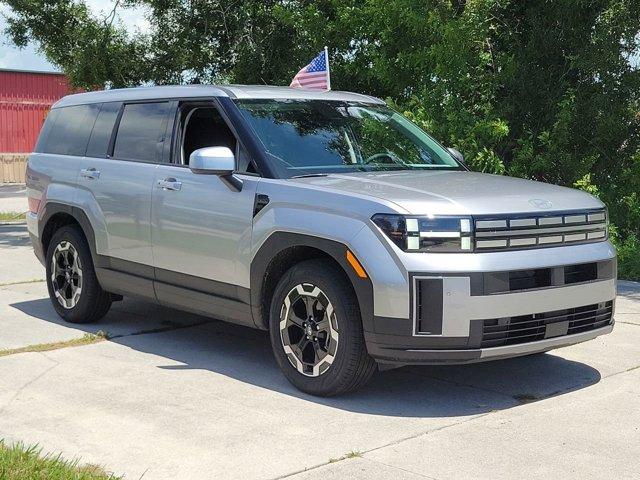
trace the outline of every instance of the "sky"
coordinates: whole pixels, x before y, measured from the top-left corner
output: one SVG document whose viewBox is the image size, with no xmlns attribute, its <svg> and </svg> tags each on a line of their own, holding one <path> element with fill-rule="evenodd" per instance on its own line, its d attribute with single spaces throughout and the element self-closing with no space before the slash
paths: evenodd
<svg viewBox="0 0 640 480">
<path fill-rule="evenodd" d="M 5 17 L 10 11 L 8 7 L 0 4 L 0 68 L 43 71 L 56 71 L 57 69 L 47 61 L 44 55 L 40 54 L 37 49 L 37 45 L 30 45 L 21 50 L 13 46 L 7 37 L 2 33 L 7 26 Z M 141 31 L 148 31 L 149 25 L 145 18 L 143 9 L 119 9 L 119 18 L 130 32 Z M 104 16 L 111 11 L 115 2 L 110 0 L 86 0 L 87 4 L 95 14 Z"/>
</svg>

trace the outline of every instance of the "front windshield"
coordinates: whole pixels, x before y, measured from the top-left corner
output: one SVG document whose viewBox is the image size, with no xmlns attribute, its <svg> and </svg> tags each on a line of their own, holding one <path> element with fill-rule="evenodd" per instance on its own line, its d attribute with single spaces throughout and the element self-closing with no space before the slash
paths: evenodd
<svg viewBox="0 0 640 480">
<path fill-rule="evenodd" d="M 257 99 L 235 101 L 244 117 L 251 126 L 270 157 L 279 178 L 289 178 L 298 176 L 342 172 L 408 170 L 457 169 L 461 168 L 448 152 L 432 138 L 401 115 L 385 106 L 346 102 L 319 100 L 270 100 Z"/>
</svg>

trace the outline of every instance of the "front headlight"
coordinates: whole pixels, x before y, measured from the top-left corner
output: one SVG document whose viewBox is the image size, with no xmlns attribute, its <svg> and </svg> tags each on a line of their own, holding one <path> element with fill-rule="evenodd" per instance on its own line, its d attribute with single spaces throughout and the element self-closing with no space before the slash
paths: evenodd
<svg viewBox="0 0 640 480">
<path fill-rule="evenodd" d="M 402 250 L 408 252 L 429 252 L 436 253 L 459 252 L 469 252 L 473 250 L 472 246 L 471 217 L 453 216 L 419 216 L 392 214 L 377 214 L 372 217 L 372 221 Z"/>
</svg>

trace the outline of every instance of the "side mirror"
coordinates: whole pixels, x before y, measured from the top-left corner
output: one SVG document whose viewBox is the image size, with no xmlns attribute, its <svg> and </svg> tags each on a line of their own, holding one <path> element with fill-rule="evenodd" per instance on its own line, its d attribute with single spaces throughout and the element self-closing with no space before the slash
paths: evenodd
<svg viewBox="0 0 640 480">
<path fill-rule="evenodd" d="M 226 176 L 231 175 L 234 171 L 236 166 L 235 157 L 232 151 L 227 147 L 205 147 L 194 151 L 190 154 L 189 161 L 189 167 L 194 173 L 201 174 L 208 174 L 222 176 Z"/>
<path fill-rule="evenodd" d="M 448 147 L 447 149 L 451 156 L 461 164 L 466 166 L 463 155 L 460 151 L 455 148 L 451 147 Z"/>
<path fill-rule="evenodd" d="M 221 181 L 227 185 L 233 191 L 241 191 L 243 186 L 243 181 L 232 174 L 236 168 L 236 163 L 234 153 L 227 147 L 218 146 L 220 147 L 207 147 L 196 150 L 190 154 L 189 161 L 189 167 L 194 174 L 202 174 L 215 175 L 219 176 Z"/>
</svg>

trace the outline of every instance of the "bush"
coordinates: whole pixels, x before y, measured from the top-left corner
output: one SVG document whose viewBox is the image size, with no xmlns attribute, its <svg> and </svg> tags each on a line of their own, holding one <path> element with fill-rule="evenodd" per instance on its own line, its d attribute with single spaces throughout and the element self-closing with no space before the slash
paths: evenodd
<svg viewBox="0 0 640 480">
<path fill-rule="evenodd" d="M 616 245 L 618 256 L 618 277 L 621 279 L 640 281 L 640 240 L 634 233 L 623 240 L 613 238 L 614 242 Z"/>
</svg>

